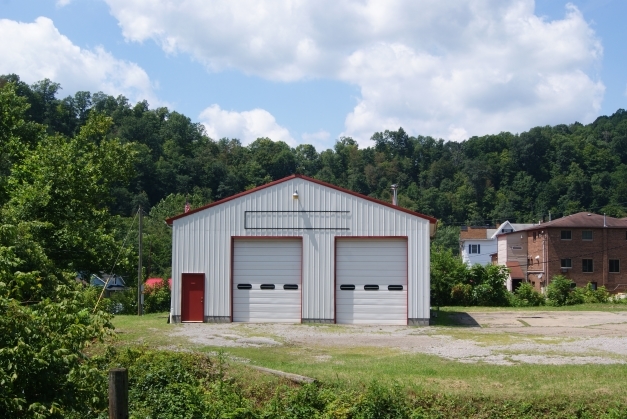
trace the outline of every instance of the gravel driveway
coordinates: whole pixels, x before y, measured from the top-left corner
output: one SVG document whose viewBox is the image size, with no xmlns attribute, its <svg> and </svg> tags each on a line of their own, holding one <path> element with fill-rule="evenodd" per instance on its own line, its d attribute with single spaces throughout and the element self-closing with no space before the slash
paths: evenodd
<svg viewBox="0 0 627 419">
<path fill-rule="evenodd" d="M 431 354 L 456 361 L 473 363 L 480 362 L 504 365 L 531 364 L 627 364 L 627 312 L 539 312 L 505 312 L 463 313 L 455 316 L 457 327 L 360 326 L 348 325 L 272 324 L 237 323 L 217 324 L 196 323 L 179 325 L 172 333 L 173 337 L 184 336 L 196 344 L 220 347 L 270 347 L 283 345 L 326 348 L 335 347 L 380 347 L 396 349 L 403 352 Z"/>
</svg>

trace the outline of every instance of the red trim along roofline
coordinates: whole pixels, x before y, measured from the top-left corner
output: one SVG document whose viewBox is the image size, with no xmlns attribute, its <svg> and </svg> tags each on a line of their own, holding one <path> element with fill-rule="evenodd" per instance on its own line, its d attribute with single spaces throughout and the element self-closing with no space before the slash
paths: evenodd
<svg viewBox="0 0 627 419">
<path fill-rule="evenodd" d="M 293 174 L 286 177 L 231 196 L 215 202 L 206 205 L 172 217 L 165 220 L 168 225 L 172 225 L 175 220 L 179 219 L 192 214 L 227 202 L 249 194 L 278 184 L 292 179 L 299 178 L 330 188 L 391 208 L 421 218 L 426 219 L 432 224 L 436 224 L 437 220 L 438 219 L 416 212 L 367 196 L 349 190 L 335 185 L 299 174 Z"/>
</svg>

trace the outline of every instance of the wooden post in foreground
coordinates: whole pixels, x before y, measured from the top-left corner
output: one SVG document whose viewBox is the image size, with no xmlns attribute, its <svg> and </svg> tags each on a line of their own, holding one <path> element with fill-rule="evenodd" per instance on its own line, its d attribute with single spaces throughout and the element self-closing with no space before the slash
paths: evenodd
<svg viewBox="0 0 627 419">
<path fill-rule="evenodd" d="M 109 385 L 108 389 L 109 403 L 109 419 L 129 419 L 128 408 L 128 371 L 124 368 L 114 368 L 109 371 Z"/>
</svg>

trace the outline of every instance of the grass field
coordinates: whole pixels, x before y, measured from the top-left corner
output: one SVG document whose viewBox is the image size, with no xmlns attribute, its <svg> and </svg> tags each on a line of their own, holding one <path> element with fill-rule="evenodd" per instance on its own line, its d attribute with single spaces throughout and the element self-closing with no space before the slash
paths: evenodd
<svg viewBox="0 0 627 419">
<path fill-rule="evenodd" d="M 259 375 L 246 367 L 251 364 L 316 378 L 319 382 L 351 388 L 361 388 L 374 380 L 384 383 L 398 383 L 409 391 L 417 393 L 426 392 L 465 397 L 485 397 L 490 399 L 527 401 L 555 399 L 586 403 L 595 403 L 617 401 L 627 403 L 627 365 L 536 365 L 530 364 L 507 366 L 478 363 L 471 364 L 444 359 L 434 355 L 403 352 L 397 349 L 366 346 L 361 347 L 284 345 L 267 347 L 231 347 L 225 348 L 195 344 L 184 337 L 171 337 L 170 333 L 182 325 L 166 324 L 167 314 L 151 314 L 139 318 L 135 316 L 116 316 L 114 320 L 118 336 L 114 344 L 118 347 L 140 345 L 148 347 L 182 351 L 196 351 L 215 354 L 222 353 L 230 360 L 231 367 L 243 381 L 248 375 Z M 539 337 L 497 334 L 493 336 L 478 335 L 470 328 L 451 327 L 440 325 L 429 329 L 426 333 L 449 335 L 451 339 L 467 339 L 481 343 L 510 342 L 520 340 L 543 340 Z M 466 310 L 466 308 L 442 308 L 442 313 Z M 296 327 L 315 328 L 319 326 L 300 325 Z"/>
</svg>

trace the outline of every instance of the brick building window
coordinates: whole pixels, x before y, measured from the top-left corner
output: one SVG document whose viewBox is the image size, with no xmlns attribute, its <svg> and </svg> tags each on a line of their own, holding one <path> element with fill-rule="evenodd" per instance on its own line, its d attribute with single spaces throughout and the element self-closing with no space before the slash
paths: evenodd
<svg viewBox="0 0 627 419">
<path fill-rule="evenodd" d="M 478 244 L 469 244 L 469 254 L 479 254 L 480 252 L 480 245 Z"/>
<path fill-rule="evenodd" d="M 568 259 L 561 259 L 561 268 L 566 269 L 572 268 L 572 261 L 569 257 Z"/>
<path fill-rule="evenodd" d="M 582 240 L 586 240 L 590 241 L 593 240 L 593 232 L 590 230 L 583 230 L 582 233 Z"/>
<path fill-rule="evenodd" d="M 598 285 L 597 282 L 590 282 L 590 287 L 591 285 L 592 290 L 596 290 L 595 291 L 598 289 Z"/>
<path fill-rule="evenodd" d="M 619 273 L 620 271 L 620 260 L 616 259 L 610 259 L 609 262 L 609 272 L 612 273 Z"/>
<path fill-rule="evenodd" d="M 582 272 L 593 272 L 593 260 L 591 259 L 582 259 Z"/>
<path fill-rule="evenodd" d="M 572 238 L 571 230 L 561 230 L 561 240 L 571 240 Z"/>
</svg>

